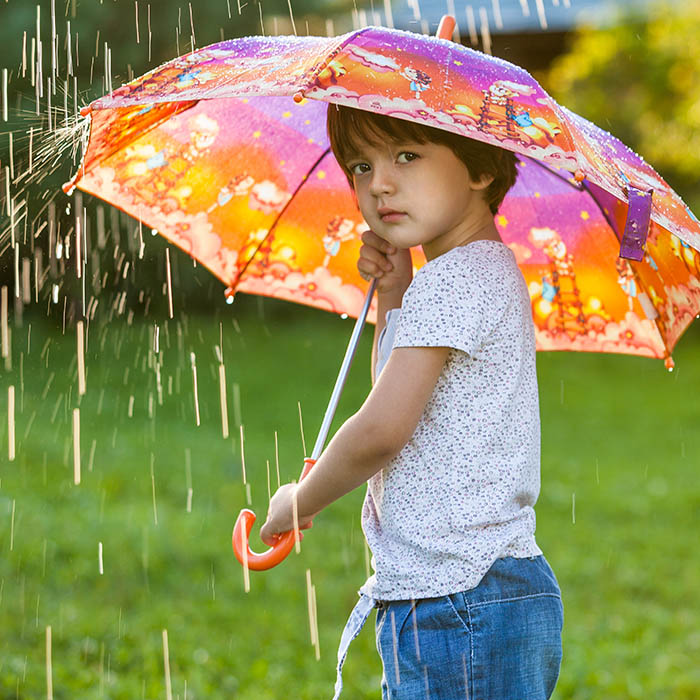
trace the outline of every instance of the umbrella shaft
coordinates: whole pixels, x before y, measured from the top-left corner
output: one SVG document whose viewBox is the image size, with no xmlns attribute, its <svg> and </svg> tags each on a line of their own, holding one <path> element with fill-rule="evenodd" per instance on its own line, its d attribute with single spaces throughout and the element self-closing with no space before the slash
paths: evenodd
<svg viewBox="0 0 700 700">
<path fill-rule="evenodd" d="M 376 286 L 376 279 L 373 279 L 368 290 L 361 310 L 356 321 L 330 400 L 315 444 L 310 459 L 317 460 L 323 450 L 346 379 L 362 332 L 373 294 Z"/>
</svg>

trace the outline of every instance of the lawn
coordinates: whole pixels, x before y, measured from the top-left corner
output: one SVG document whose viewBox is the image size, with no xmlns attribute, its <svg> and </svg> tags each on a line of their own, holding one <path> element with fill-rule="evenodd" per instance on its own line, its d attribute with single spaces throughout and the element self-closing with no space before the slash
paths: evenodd
<svg viewBox="0 0 700 700">
<path fill-rule="evenodd" d="M 251 592 L 244 593 L 242 570 L 231 553 L 230 532 L 239 509 L 246 505 L 239 422 L 243 424 L 245 465 L 253 510 L 262 518 L 266 508 L 269 461 L 272 486 L 277 484 L 277 451 L 282 481 L 297 477 L 304 454 L 298 419 L 301 405 L 307 452 L 311 450 L 352 324 L 329 314 L 266 301 L 179 320 L 93 320 L 88 332 L 86 394 L 78 395 L 75 327 L 34 314 L 12 329 L 12 360 L 2 379 L 3 412 L 10 385 L 15 387 L 16 459 L 8 461 L 8 420 L 0 428 L 0 698 L 47 698 L 47 629 L 50 625 L 53 698 L 166 698 L 162 630 L 167 630 L 172 698 L 331 698 L 339 634 L 366 575 L 366 552 L 359 522 L 362 488 L 321 513 L 301 549 L 273 572 L 251 573 Z M 676 371 L 667 373 L 661 361 L 616 356 L 548 353 L 538 355 L 543 440 L 541 497 L 538 503 L 538 540 L 559 578 L 565 604 L 564 661 L 556 699 L 697 699 L 700 695 L 700 632 L 698 539 L 700 440 L 700 331 L 697 321 L 675 349 Z M 370 624 L 351 647 L 346 667 L 345 699 L 379 698 L 380 667 Z M 335 425 L 356 410 L 368 390 L 370 333 L 366 333 L 341 403 Z M 321 656 L 318 662 L 309 640 L 306 573 L 309 568 L 316 589 Z M 223 337 L 230 436 L 222 437 L 217 347 Z M 80 409 L 80 485 L 74 485 L 73 411 Z M 193 362 L 196 369 L 199 420 L 195 403 Z"/>
</svg>

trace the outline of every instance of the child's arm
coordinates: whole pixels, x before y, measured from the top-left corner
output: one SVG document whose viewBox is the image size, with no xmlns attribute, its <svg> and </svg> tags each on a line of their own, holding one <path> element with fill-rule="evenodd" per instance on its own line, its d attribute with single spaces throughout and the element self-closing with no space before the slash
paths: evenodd
<svg viewBox="0 0 700 700">
<path fill-rule="evenodd" d="M 266 544 L 274 545 L 276 534 L 293 529 L 293 500 L 296 494 L 299 528 L 307 528 L 315 515 L 328 505 L 365 482 L 396 456 L 412 436 L 444 365 L 449 351 L 448 347 L 406 347 L 394 349 L 382 373 L 359 411 L 345 422 L 333 438 L 307 477 L 298 485 L 286 484 L 272 498 L 266 522 L 261 530 L 261 537 Z"/>
<path fill-rule="evenodd" d="M 362 235 L 363 244 L 360 250 L 360 257 L 357 264 L 360 273 L 364 279 L 377 278 L 377 318 L 375 327 L 371 361 L 371 371 L 372 385 L 376 380 L 376 367 L 378 340 L 386 323 L 386 314 L 389 310 L 401 307 L 403 295 L 412 281 L 412 264 L 410 251 L 396 248 L 373 232 L 369 230 Z"/>
</svg>

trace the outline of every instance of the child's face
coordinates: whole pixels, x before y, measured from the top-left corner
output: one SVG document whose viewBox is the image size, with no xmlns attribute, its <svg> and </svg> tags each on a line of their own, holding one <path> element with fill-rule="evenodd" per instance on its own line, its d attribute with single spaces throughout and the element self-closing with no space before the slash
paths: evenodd
<svg viewBox="0 0 700 700">
<path fill-rule="evenodd" d="M 345 162 L 353 176 L 358 202 L 365 221 L 375 233 L 401 249 L 422 244 L 426 256 L 431 259 L 464 242 L 465 236 L 486 217 L 493 219 L 480 191 L 489 185 L 490 179 L 478 183 L 471 180 L 467 167 L 447 146 L 430 143 L 399 143 L 388 142 L 381 144 L 364 143 L 359 152 Z"/>
</svg>

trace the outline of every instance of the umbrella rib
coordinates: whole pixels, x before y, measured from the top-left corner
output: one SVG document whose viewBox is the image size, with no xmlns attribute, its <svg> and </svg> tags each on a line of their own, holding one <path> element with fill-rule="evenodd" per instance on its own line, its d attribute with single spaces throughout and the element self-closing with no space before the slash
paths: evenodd
<svg viewBox="0 0 700 700">
<path fill-rule="evenodd" d="M 319 64 L 314 67 L 308 77 L 305 74 L 304 79 L 307 85 L 301 90 L 302 96 L 306 90 L 312 87 L 317 77 L 329 64 L 341 50 L 357 37 L 371 28 L 368 26 L 353 32 L 348 36 L 327 54 L 325 59 Z"/>
<path fill-rule="evenodd" d="M 245 272 L 263 245 L 268 239 L 277 225 L 283 215 L 294 199 L 297 193 L 320 163 L 330 153 L 330 146 L 324 150 L 324 151 L 301 180 L 279 213 L 263 238 L 243 266 L 237 273 L 235 278 L 231 284 L 230 289 L 231 293 L 235 292 Z"/>
</svg>

